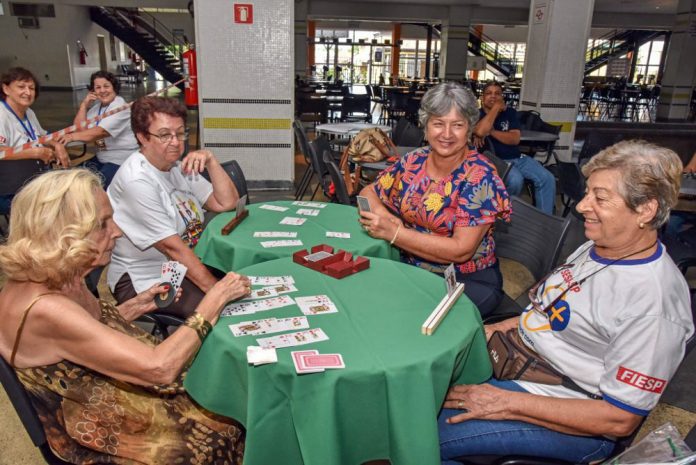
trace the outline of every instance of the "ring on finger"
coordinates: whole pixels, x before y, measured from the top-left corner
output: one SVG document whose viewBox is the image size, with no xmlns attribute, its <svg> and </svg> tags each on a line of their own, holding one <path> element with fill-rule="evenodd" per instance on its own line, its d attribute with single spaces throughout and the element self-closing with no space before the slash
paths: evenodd
<svg viewBox="0 0 696 465">
<path fill-rule="evenodd" d="M 462 401 L 458 401 L 457 403 L 457 407 L 461 409 L 464 407 L 464 402 Z"/>
</svg>

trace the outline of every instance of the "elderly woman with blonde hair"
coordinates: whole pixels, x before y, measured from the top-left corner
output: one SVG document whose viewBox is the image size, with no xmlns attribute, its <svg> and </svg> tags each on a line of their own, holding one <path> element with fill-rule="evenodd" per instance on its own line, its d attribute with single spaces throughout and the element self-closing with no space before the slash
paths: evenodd
<svg viewBox="0 0 696 465">
<path fill-rule="evenodd" d="M 199 304 L 194 314 L 167 339 L 159 342 L 129 322 L 155 308 L 153 297 L 167 288 L 158 284 L 117 307 L 94 298 L 85 285 L 84 278 L 93 268 L 108 265 L 115 240 L 122 233 L 114 222 L 112 208 L 97 176 L 84 168 L 44 174 L 26 185 L 14 199 L 8 240 L 0 249 L 0 267 L 7 280 L 0 294 L 0 353 L 15 369 L 21 382 L 30 394 L 44 427 L 51 448 L 68 463 L 169 464 L 182 460 L 200 463 L 242 463 L 244 434 L 240 425 L 233 420 L 212 415 L 194 404 L 184 392 L 181 383 L 182 372 L 194 355 L 226 302 L 242 297 L 248 292 L 248 278 L 231 273 L 217 283 Z"/>
<path fill-rule="evenodd" d="M 615 438 L 629 436 L 656 404 L 684 356 L 686 342 L 694 333 L 688 285 L 658 239 L 658 229 L 665 223 L 678 197 L 682 164 L 674 151 L 641 141 L 623 141 L 600 152 L 582 168 L 588 178 L 586 194 L 576 208 L 584 218 L 585 235 L 590 240 L 582 245 L 560 266 L 532 288 L 529 295 L 531 302 L 520 317 L 485 326 L 488 340 L 497 331 L 513 338 L 537 354 L 538 359 L 556 374 L 557 384 L 524 375 L 519 379 L 502 376 L 480 385 L 455 386 L 450 389 L 439 419 L 443 464 L 463 456 L 511 454 L 538 456 L 581 463 L 601 461 L 612 453 Z"/>
</svg>

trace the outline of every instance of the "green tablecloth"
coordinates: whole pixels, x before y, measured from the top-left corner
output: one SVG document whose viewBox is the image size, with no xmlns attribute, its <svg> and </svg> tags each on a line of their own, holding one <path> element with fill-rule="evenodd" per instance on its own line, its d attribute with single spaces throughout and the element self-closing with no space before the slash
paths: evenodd
<svg viewBox="0 0 696 465">
<path fill-rule="evenodd" d="M 297 316 L 302 314 L 296 305 L 250 315 L 222 318 L 208 336 L 189 371 L 184 385 L 192 397 L 207 409 L 237 419 L 247 427 L 245 465 L 294 465 L 360 464 L 370 459 L 389 458 L 394 465 L 431 465 L 440 464 L 436 417 L 448 388 L 452 383 L 480 383 L 492 375 L 479 313 L 464 294 L 434 334 L 427 336 L 420 334 L 422 323 L 445 294 L 445 284 L 441 277 L 418 268 L 389 260 L 373 258 L 369 269 L 339 280 L 293 263 L 289 257 L 251 266 L 239 271 L 252 276 L 292 275 L 299 291 L 287 295 L 294 297 L 327 293 L 338 308 L 339 313 L 308 316 L 311 328 L 321 327 L 331 339 L 297 348 L 277 349 L 279 363 L 255 367 L 246 362 L 246 346 L 257 345 L 255 336 L 234 337 L 227 325 L 259 318 Z M 316 348 L 321 353 L 342 353 L 346 369 L 313 374 L 296 375 L 290 351 Z"/>
<path fill-rule="evenodd" d="M 317 217 L 297 215 L 296 211 L 301 208 L 315 208 L 295 205 L 290 201 L 276 201 L 264 203 L 289 208 L 284 212 L 272 211 L 259 208 L 263 203 L 248 205 L 249 216 L 226 237 L 221 234 L 221 228 L 234 217 L 235 212 L 220 213 L 208 224 L 195 249 L 202 262 L 223 271 L 237 271 L 241 268 L 273 259 L 290 256 L 297 250 L 308 249 L 317 244 L 327 244 L 337 249 L 342 249 L 357 255 L 386 258 L 399 260 L 399 251 L 385 241 L 372 238 L 363 230 L 358 222 L 357 208 L 338 204 L 326 204 Z M 258 231 L 291 231 L 299 233 L 296 238 L 303 242 L 303 246 L 264 248 L 259 243 L 263 241 L 292 240 L 290 238 L 254 238 L 253 234 Z M 284 225 L 278 224 L 286 216 L 305 218 L 305 223 L 300 226 Z M 350 239 L 326 238 L 326 232 L 350 232 Z"/>
</svg>

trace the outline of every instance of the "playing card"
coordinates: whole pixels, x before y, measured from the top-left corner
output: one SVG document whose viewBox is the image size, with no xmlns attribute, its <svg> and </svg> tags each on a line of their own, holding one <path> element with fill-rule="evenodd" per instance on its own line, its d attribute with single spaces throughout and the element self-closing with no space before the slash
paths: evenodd
<svg viewBox="0 0 696 465">
<path fill-rule="evenodd" d="M 258 277 L 252 276 L 248 276 L 250 281 L 251 285 L 274 286 L 285 285 L 290 285 L 294 284 L 294 278 L 291 276 L 264 276 Z"/>
<path fill-rule="evenodd" d="M 301 208 L 302 209 L 298 209 L 296 213 L 300 215 L 309 216 L 318 216 L 320 212 L 321 211 L 317 209 L 313 209 Z"/>
<path fill-rule="evenodd" d="M 300 316 L 294 317 L 280 318 L 273 322 L 272 327 L 275 330 L 277 327 L 277 331 L 296 330 L 305 329 L 309 328 L 309 324 L 308 320 L 306 316 Z"/>
<path fill-rule="evenodd" d="M 268 231 L 266 232 L 254 232 L 253 237 L 256 238 L 297 238 L 297 232 L 290 232 L 276 231 L 272 232 Z"/>
<path fill-rule="evenodd" d="M 260 206 L 257 208 L 273 211 L 283 212 L 288 210 L 288 208 L 274 205 L 265 204 Z"/>
<path fill-rule="evenodd" d="M 369 202 L 367 198 L 362 196 L 356 196 L 357 203 L 359 211 L 369 212 L 371 211 Z"/>
<path fill-rule="evenodd" d="M 167 282 L 171 284 L 175 291 L 180 287 L 183 280 L 187 271 L 187 267 L 184 265 L 176 261 L 167 261 L 162 266 L 162 271 L 161 282 Z"/>
<path fill-rule="evenodd" d="M 329 257 L 333 255 L 334 254 L 324 251 L 320 251 L 318 252 L 312 253 L 304 257 L 305 261 L 311 262 L 315 262 Z"/>
<path fill-rule="evenodd" d="M 327 205 L 326 204 L 321 202 L 303 201 L 295 201 L 291 204 L 305 207 L 318 208 L 323 208 Z"/>
<path fill-rule="evenodd" d="M 221 317 L 234 316 L 238 315 L 251 314 L 255 313 L 257 311 L 255 306 L 252 306 L 253 302 L 237 302 L 230 304 L 226 305 L 222 310 L 220 314 Z"/>
<path fill-rule="evenodd" d="M 280 294 L 272 287 L 263 287 L 263 288 L 252 290 L 249 297 L 242 299 L 245 301 L 250 300 L 254 300 L 262 298 L 274 297 Z"/>
<path fill-rule="evenodd" d="M 327 231 L 326 233 L 326 237 L 332 238 L 341 238 L 350 239 L 351 236 L 350 233 L 342 232 L 331 232 Z"/>
<path fill-rule="evenodd" d="M 281 220 L 280 224 L 289 225 L 296 225 L 298 226 L 303 224 L 306 220 L 305 218 L 290 217 L 286 217 Z"/>
<path fill-rule="evenodd" d="M 343 360 L 341 354 L 304 354 L 300 356 L 301 365 L 309 369 L 335 369 L 346 368 Z"/>
<path fill-rule="evenodd" d="M 318 295 L 316 296 L 296 297 L 295 302 L 300 308 L 303 314 L 308 315 L 314 315 L 332 313 L 337 313 L 338 311 L 335 305 L 327 295 Z"/>
<path fill-rule="evenodd" d="M 307 350 L 303 351 L 292 351 L 291 355 L 297 374 L 314 373 L 326 371 L 322 368 L 307 368 L 304 364 L 302 360 L 302 356 L 307 355 L 314 355 L 318 354 L 318 350 Z"/>
<path fill-rule="evenodd" d="M 256 341 L 262 348 L 282 348 L 303 345 L 328 340 L 329 338 L 321 328 L 315 328 L 281 335 L 257 339 Z"/>
<path fill-rule="evenodd" d="M 447 295 L 452 295 L 457 284 L 454 263 L 452 263 L 445 269 L 444 273 L 445 283 L 446 283 Z"/>
<path fill-rule="evenodd" d="M 229 325 L 229 328 L 235 337 L 250 335 L 254 335 L 265 334 L 271 330 L 276 320 L 275 318 L 270 318 L 266 319 L 249 321 L 245 321 L 235 324 Z"/>
<path fill-rule="evenodd" d="M 247 196 L 246 194 L 244 195 L 238 199 L 236 206 L 236 217 L 238 217 L 246 211 L 246 206 Z"/>
<path fill-rule="evenodd" d="M 286 247 L 296 247 L 304 245 L 301 240 L 279 240 L 277 241 L 260 241 L 260 245 L 265 248 Z"/>
<path fill-rule="evenodd" d="M 261 365 L 269 363 L 277 363 L 277 354 L 274 348 L 263 348 L 256 346 L 247 346 L 247 357 L 248 363 L 251 363 L 255 366 Z"/>
<path fill-rule="evenodd" d="M 290 284 L 280 284 L 282 285 L 272 286 L 272 289 L 279 294 L 283 294 L 297 291 L 298 290 L 294 285 Z"/>
</svg>

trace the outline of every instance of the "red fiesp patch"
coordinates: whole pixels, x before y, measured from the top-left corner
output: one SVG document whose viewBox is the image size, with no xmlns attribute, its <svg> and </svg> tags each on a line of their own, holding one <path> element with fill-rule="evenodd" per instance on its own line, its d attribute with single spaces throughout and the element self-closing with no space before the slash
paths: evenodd
<svg viewBox="0 0 696 465">
<path fill-rule="evenodd" d="M 616 378 L 619 381 L 630 385 L 640 389 L 646 391 L 658 394 L 662 393 L 667 383 L 666 380 L 648 376 L 639 372 L 620 366 L 617 373 Z"/>
<path fill-rule="evenodd" d="M 0 144 L 3 145 L 7 142 L 7 140 L 4 136 L 0 135 Z"/>
</svg>

